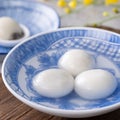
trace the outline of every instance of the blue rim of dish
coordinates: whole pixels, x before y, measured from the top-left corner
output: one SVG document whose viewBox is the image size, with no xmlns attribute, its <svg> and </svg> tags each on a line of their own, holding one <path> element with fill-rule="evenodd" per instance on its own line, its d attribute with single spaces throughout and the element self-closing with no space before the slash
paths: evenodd
<svg viewBox="0 0 120 120">
<path fill-rule="evenodd" d="M 4 61 L 2 69 L 2 73 L 3 81 L 5 85 L 12 94 L 20 100 L 30 106 L 34 108 L 41 108 L 50 112 L 57 112 L 67 114 L 67 115 L 72 114 L 85 114 L 87 113 L 90 117 L 90 114 L 97 113 L 95 114 L 99 114 L 100 111 L 102 114 L 103 109 L 105 111 L 107 111 L 103 113 L 105 113 L 113 110 L 119 108 L 120 104 L 120 103 L 112 104 L 114 105 L 106 106 L 101 108 L 97 108 L 89 110 L 65 110 L 50 108 L 45 106 L 39 105 L 38 107 L 38 104 L 33 102 L 29 101 L 16 93 L 17 92 L 13 91 L 11 87 L 10 87 L 5 79 L 4 74 L 4 67 L 8 57 L 12 54 L 12 52 L 18 48 L 20 46 L 26 42 L 28 42 L 28 40 L 33 39 L 36 37 L 41 36 L 46 34 L 60 31 L 65 30 L 94 30 L 102 32 L 104 32 L 115 35 L 119 37 L 120 37 L 120 34 L 114 33 L 115 32 L 110 32 L 106 30 L 103 30 L 95 28 L 79 27 L 72 27 L 68 28 L 64 28 L 52 31 L 46 32 L 39 34 L 33 36 L 28 39 L 25 40 L 27 41 L 24 41 L 15 46 L 8 54 Z M 120 47 L 120 44 L 115 43 L 111 42 L 107 42 L 113 45 L 116 44 L 114 45 L 119 45 Z"/>
<path fill-rule="evenodd" d="M 7 54 L 12 48 L 13 47 L 8 47 L 0 46 L 0 55 L 3 54 Z M 1 51 L 2 51 L 2 52 L 1 53 Z"/>
<path fill-rule="evenodd" d="M 56 24 L 56 30 L 57 28 L 60 28 L 61 25 L 61 19 L 60 19 L 60 16 L 58 14 L 55 9 L 45 4 L 46 3 L 38 2 L 38 1 L 33 1 L 33 0 L 28 1 L 30 0 L 22 1 L 22 0 L 18 0 L 18 1 L 21 1 L 22 3 L 28 3 L 30 2 L 36 5 L 40 4 L 50 9 L 53 10 L 57 17 L 55 17 L 58 18 L 57 20 L 58 20 L 58 23 Z M 13 47 L 8 47 L 8 46 L 0 46 L 0 54 L 7 54 Z M 12 2 L 15 1 L 16 2 L 16 0 L 4 0 L 4 1 L 12 1 Z M 25 39 L 29 39 L 29 37 Z M 38 32 L 37 34 L 39 34 Z M 31 38 L 32 36 L 30 36 Z M 34 35 L 33 35 L 34 36 Z"/>
</svg>

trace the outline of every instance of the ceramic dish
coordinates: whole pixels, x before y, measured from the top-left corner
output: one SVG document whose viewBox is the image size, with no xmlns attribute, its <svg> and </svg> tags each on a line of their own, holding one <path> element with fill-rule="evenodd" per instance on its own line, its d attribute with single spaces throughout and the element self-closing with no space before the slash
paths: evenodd
<svg viewBox="0 0 120 120">
<path fill-rule="evenodd" d="M 38 33 L 57 29 L 60 25 L 60 20 L 56 12 L 51 8 L 47 6 L 46 5 L 39 2 L 26 1 L 20 0 L 4 0 L 0 2 L 0 17 L 7 16 L 12 18 L 18 22 L 21 26 L 22 27 L 25 34 L 24 38 L 14 41 L 8 41 L 0 40 L 0 46 L 3 46 L 4 48 L 4 49 L 9 49 L 6 47 L 12 47 L 16 45 L 18 43 L 25 39 L 26 37 L 34 35 Z M 4 51 L 0 51 L 0 53 L 4 53 Z M 8 51 L 6 50 L 6 54 Z"/>
<path fill-rule="evenodd" d="M 96 29 L 90 28 L 67 28 L 63 29 L 59 29 L 55 31 L 39 34 L 30 38 L 29 40 L 18 45 L 9 52 L 4 62 L 2 68 L 2 74 L 3 80 L 6 86 L 11 93 L 17 98 L 26 104 L 40 111 L 50 114 L 59 116 L 68 117 L 78 118 L 94 116 L 103 114 L 114 110 L 120 107 L 120 69 L 120 46 L 119 42 L 120 38 L 120 35 L 115 33 L 103 30 Z M 102 99 L 89 101 L 90 100 L 85 100 L 78 96 L 74 91 L 68 95 L 64 97 L 57 99 L 47 98 L 40 95 L 33 90 L 31 82 L 33 77 L 36 73 L 44 70 L 50 68 L 57 67 L 57 64 L 60 57 L 62 55 L 69 49 L 82 49 L 88 52 L 93 55 L 96 61 L 96 67 L 98 68 L 105 69 L 114 74 L 118 82 L 118 86 L 115 92 L 110 96 L 106 98 Z"/>
</svg>

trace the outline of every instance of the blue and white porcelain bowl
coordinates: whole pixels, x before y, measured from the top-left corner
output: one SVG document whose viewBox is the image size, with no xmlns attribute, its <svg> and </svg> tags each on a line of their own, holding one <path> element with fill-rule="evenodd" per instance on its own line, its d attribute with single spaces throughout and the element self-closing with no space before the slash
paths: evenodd
<svg viewBox="0 0 120 120">
<path fill-rule="evenodd" d="M 22 27 L 24 32 L 25 32 L 25 36 L 24 38 L 19 40 L 9 41 L 0 40 L 0 47 L 2 46 L 3 48 L 7 50 L 5 51 L 0 48 L 0 53 L 7 53 L 9 51 L 8 48 L 9 47 L 10 49 L 17 44 L 25 39 L 26 37 L 34 35 L 38 33 L 45 32 L 50 30 L 54 30 L 58 28 L 60 25 L 60 21 L 59 17 L 56 12 L 55 10 L 54 10 L 50 7 L 46 5 L 39 2 L 35 2 L 27 0 L 1 0 L 0 3 L 0 17 L 7 16 L 12 18 L 18 22 L 21 26 Z"/>
<path fill-rule="evenodd" d="M 58 30 L 45 33 L 34 36 L 14 47 L 8 54 L 4 61 L 2 68 L 2 74 L 3 80 L 6 86 L 11 93 L 17 98 L 26 104 L 38 110 L 49 114 L 66 117 L 71 117 L 78 118 L 94 116 L 103 114 L 114 110 L 120 108 L 120 35 L 112 32 L 91 28 L 63 28 Z M 82 49 L 88 52 L 94 56 L 96 62 L 97 68 L 105 69 L 113 73 L 118 81 L 118 86 L 115 92 L 110 96 L 106 98 L 97 100 L 85 100 L 80 97 L 73 91 L 68 95 L 64 97 L 56 99 L 44 97 L 36 93 L 32 88 L 32 78 L 37 72 L 42 71 L 49 68 L 57 67 L 57 64 L 60 57 L 62 55 L 69 49 Z"/>
</svg>

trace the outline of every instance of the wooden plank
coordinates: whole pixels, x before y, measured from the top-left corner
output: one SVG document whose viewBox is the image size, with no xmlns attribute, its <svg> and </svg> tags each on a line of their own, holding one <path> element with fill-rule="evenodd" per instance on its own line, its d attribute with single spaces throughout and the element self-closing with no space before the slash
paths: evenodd
<svg viewBox="0 0 120 120">
<path fill-rule="evenodd" d="M 25 116 L 20 116 L 22 117 L 17 120 L 29 120 L 27 119 L 34 120 L 48 120 L 52 118 L 53 116 L 40 112 L 33 109 L 27 113 L 26 114 Z"/>
<path fill-rule="evenodd" d="M 7 112 L 5 113 L 7 114 L 3 114 L 5 115 L 1 117 L 1 119 L 6 120 L 6 119 L 11 120 L 15 120 L 22 116 L 22 115 L 26 115 L 24 114 L 31 110 L 31 108 L 21 103 L 21 104 L 17 106 L 12 109 L 10 107 L 11 111 Z M 13 105 L 14 107 L 14 104 Z M 5 106 L 5 108 L 6 108 L 6 107 Z M 8 108 L 9 108 L 9 107 L 8 106 Z"/>
<path fill-rule="evenodd" d="M 2 104 L 12 97 L 13 95 L 9 93 L 7 89 L 5 87 L 3 83 L 2 81 L 1 83 L 2 80 L 0 78 L 0 91 L 1 91 L 0 94 L 0 106 Z"/>
</svg>

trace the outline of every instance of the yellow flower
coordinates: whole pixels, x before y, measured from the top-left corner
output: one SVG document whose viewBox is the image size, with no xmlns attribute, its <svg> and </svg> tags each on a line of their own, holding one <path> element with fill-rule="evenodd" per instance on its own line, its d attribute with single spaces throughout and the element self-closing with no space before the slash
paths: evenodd
<svg viewBox="0 0 120 120">
<path fill-rule="evenodd" d="M 77 0 L 71 0 L 68 4 L 70 8 L 74 9 L 75 7 L 76 9 L 77 4 Z"/>
<path fill-rule="evenodd" d="M 118 8 L 114 8 L 111 10 L 115 13 L 119 13 L 119 12 Z"/>
<path fill-rule="evenodd" d="M 93 0 L 83 0 L 83 4 L 85 5 L 89 5 L 93 3 Z"/>
<path fill-rule="evenodd" d="M 69 14 L 70 12 L 71 14 L 71 9 L 69 7 L 65 7 L 64 9 L 65 13 Z"/>
<path fill-rule="evenodd" d="M 67 4 L 65 0 L 58 0 L 57 5 L 60 7 L 65 7 Z"/>
<path fill-rule="evenodd" d="M 102 15 L 105 17 L 109 15 L 109 13 L 105 11 L 105 13 L 104 11 Z"/>
<path fill-rule="evenodd" d="M 119 0 L 105 0 L 105 4 L 108 5 L 115 4 L 119 2 Z"/>
<path fill-rule="evenodd" d="M 93 27 L 97 27 L 99 25 L 95 23 L 92 24 Z"/>
</svg>

